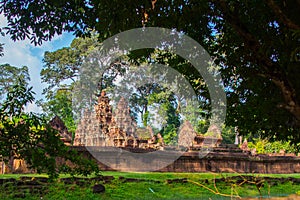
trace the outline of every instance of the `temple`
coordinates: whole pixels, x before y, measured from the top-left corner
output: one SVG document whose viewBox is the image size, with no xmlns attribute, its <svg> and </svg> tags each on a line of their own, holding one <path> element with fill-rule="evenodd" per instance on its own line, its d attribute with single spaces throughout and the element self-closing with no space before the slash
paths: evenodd
<svg viewBox="0 0 300 200">
<path fill-rule="evenodd" d="M 208 130 L 209 135 L 202 135 L 195 132 L 191 124 L 187 120 L 180 126 L 178 137 L 177 146 L 185 151 L 181 156 L 172 163 L 158 170 L 164 172 L 219 172 L 258 173 L 300 173 L 300 158 L 294 154 L 278 153 L 266 155 L 267 154 L 257 154 L 249 150 L 246 139 L 240 148 L 233 144 L 220 144 L 223 138 L 218 136 L 220 133 L 216 126 L 211 126 Z M 124 148 L 136 153 L 142 153 L 170 148 L 164 141 L 162 135 L 158 133 L 154 134 L 150 126 L 143 128 L 139 128 L 131 115 L 126 99 L 121 98 L 114 112 L 110 104 L 110 101 L 105 92 L 102 92 L 98 99 L 93 111 L 86 110 L 77 128 L 74 140 L 72 140 L 72 135 L 67 129 L 62 120 L 58 116 L 52 119 L 49 124 L 60 133 L 61 139 L 66 145 L 70 145 L 83 156 L 94 159 L 91 153 L 86 147 L 88 146 L 115 147 Z M 24 160 L 12 157 L 7 165 L 0 156 L 0 173 L 36 173 L 36 171 L 28 167 Z M 107 156 L 112 162 L 119 164 L 119 157 L 114 157 L 108 147 Z M 102 163 L 98 160 L 98 165 L 101 170 L 116 170 Z M 203 147 L 211 147 L 207 156 L 202 157 L 200 153 Z M 149 164 L 148 160 L 145 160 L 145 164 Z M 134 166 L 135 163 L 130 163 Z M 121 169 L 126 170 L 127 168 Z"/>
<path fill-rule="evenodd" d="M 130 109 L 125 99 L 121 97 L 114 112 L 110 104 L 110 101 L 105 91 L 102 91 L 98 98 L 97 103 L 94 108 L 94 111 L 85 111 L 76 131 L 73 146 L 102 146 L 125 147 L 149 149 L 162 149 L 166 145 L 161 134 L 154 135 L 150 125 L 146 128 L 138 128 L 135 119 L 132 117 Z M 209 145 L 216 146 L 220 144 L 223 138 L 212 138 L 197 134 L 193 129 L 191 124 L 186 120 L 180 128 L 180 132 L 178 140 L 178 145 L 188 147 L 189 150 L 200 148 L 204 145 Z"/>
<path fill-rule="evenodd" d="M 142 131 L 137 129 L 137 124 L 134 119 L 131 115 L 131 112 L 126 101 L 122 96 L 119 101 L 116 110 L 112 113 L 112 108 L 110 104 L 110 101 L 105 92 L 103 90 L 98 98 L 97 103 L 94 108 L 94 112 L 89 111 L 85 111 L 83 117 L 78 125 L 75 135 L 74 146 L 103 146 L 126 147 L 136 147 L 145 148 L 149 142 L 146 138 L 151 138 L 150 134 L 143 137 L 139 137 L 138 133 Z M 149 131 L 145 129 L 145 132 L 148 133 Z"/>
</svg>

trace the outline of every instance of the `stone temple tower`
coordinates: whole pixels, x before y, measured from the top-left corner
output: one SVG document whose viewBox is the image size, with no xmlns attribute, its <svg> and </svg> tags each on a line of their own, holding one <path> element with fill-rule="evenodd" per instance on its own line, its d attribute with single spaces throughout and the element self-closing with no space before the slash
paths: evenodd
<svg viewBox="0 0 300 200">
<path fill-rule="evenodd" d="M 108 135 L 109 133 L 109 127 L 112 121 L 112 109 L 110 105 L 110 101 L 105 91 L 102 91 L 100 97 L 99 95 L 97 103 L 94 108 L 96 115 L 96 119 L 97 119 L 100 126 L 101 130 L 104 135 Z"/>
<path fill-rule="evenodd" d="M 104 91 L 102 91 L 97 100 L 97 104 L 94 107 L 94 112 L 86 110 L 78 126 L 75 134 L 74 145 L 79 146 L 110 146 L 108 139 L 109 135 L 109 127 L 111 123 L 112 119 L 112 109 L 109 103 L 109 99 Z"/>
<path fill-rule="evenodd" d="M 122 96 L 113 114 L 112 109 L 110 105 L 110 101 L 104 90 L 103 92 L 102 90 L 101 95 L 98 96 L 97 103 L 94 107 L 94 112 L 85 111 L 85 112 L 78 126 L 75 134 L 74 145 L 79 146 L 125 146 L 129 145 L 134 146 L 136 145 L 136 129 L 137 125 L 134 119 L 132 118 L 130 110 L 126 101 Z"/>
<path fill-rule="evenodd" d="M 131 112 L 127 102 L 125 99 L 126 98 L 121 97 L 121 98 L 114 113 L 114 116 L 115 126 L 122 130 L 128 138 L 129 136 L 133 137 L 136 137 L 135 132 L 136 134 L 136 129 L 137 125 L 135 121 L 131 115 Z"/>
</svg>

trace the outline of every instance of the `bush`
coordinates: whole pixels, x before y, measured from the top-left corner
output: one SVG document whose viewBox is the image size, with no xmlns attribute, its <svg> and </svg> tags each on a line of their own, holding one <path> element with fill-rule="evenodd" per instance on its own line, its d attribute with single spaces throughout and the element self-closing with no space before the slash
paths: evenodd
<svg viewBox="0 0 300 200">
<path fill-rule="evenodd" d="M 266 153 L 278 153 L 281 151 L 279 150 L 283 150 L 287 153 L 294 153 L 295 151 L 294 147 L 289 143 L 291 142 L 286 142 L 280 141 L 270 142 L 267 140 L 265 139 L 255 138 L 254 137 L 253 142 L 248 142 L 248 147 L 249 149 L 253 149 L 255 148 L 257 153 L 259 154 Z"/>
</svg>

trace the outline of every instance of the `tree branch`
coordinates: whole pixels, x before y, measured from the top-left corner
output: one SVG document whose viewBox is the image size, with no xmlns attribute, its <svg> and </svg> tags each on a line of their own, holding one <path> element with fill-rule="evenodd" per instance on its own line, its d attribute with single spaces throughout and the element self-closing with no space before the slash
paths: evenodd
<svg viewBox="0 0 300 200">
<path fill-rule="evenodd" d="M 268 5 L 272 10 L 274 13 L 279 19 L 279 20 L 289 28 L 291 29 L 300 30 L 300 26 L 299 26 L 291 21 L 283 12 L 277 4 L 272 0 L 268 0 L 266 1 Z"/>
<path fill-rule="evenodd" d="M 261 66 L 265 72 L 260 74 L 265 76 L 263 77 L 269 78 L 280 90 L 284 99 L 286 106 L 281 106 L 290 112 L 297 120 L 299 123 L 297 123 L 300 127 L 300 105 L 296 98 L 296 94 L 294 89 L 292 85 L 288 79 L 286 75 L 281 69 L 278 63 L 276 63 L 259 50 L 261 45 L 258 40 L 247 28 L 240 20 L 238 15 L 236 15 L 232 12 L 230 10 L 225 0 L 212 0 L 222 11 L 224 20 L 227 21 L 236 32 L 242 38 L 244 42 L 246 47 L 248 48 L 253 52 L 257 52 L 253 58 L 257 64 Z"/>
</svg>

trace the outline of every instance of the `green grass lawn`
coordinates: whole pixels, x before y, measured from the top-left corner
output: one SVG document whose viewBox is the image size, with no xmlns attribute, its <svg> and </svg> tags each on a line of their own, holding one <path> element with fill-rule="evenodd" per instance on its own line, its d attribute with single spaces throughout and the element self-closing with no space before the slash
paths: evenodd
<svg viewBox="0 0 300 200">
<path fill-rule="evenodd" d="M 105 193 L 95 195 L 92 191 L 92 186 L 99 182 L 89 181 L 83 186 L 79 186 L 75 184 L 68 185 L 60 182 L 49 183 L 46 194 L 26 194 L 24 199 L 47 199 L 51 200 L 74 199 L 121 199 L 125 200 L 130 199 L 212 199 L 230 199 L 230 195 L 238 195 L 242 197 L 247 197 L 252 196 L 256 197 L 261 196 L 286 196 L 290 194 L 294 194 L 300 191 L 300 184 L 296 184 L 289 181 L 283 183 L 271 185 L 266 182 L 262 185 L 259 192 L 255 184 L 249 182 L 241 184 L 235 182 L 213 181 L 217 179 L 224 177 L 240 176 L 241 177 L 252 175 L 253 174 L 238 174 L 228 173 L 224 174 L 204 173 L 158 173 L 154 172 L 140 173 L 110 172 L 103 172 L 102 175 L 107 176 L 114 176 L 115 178 L 112 182 L 104 184 L 106 189 Z M 0 199 L 12 199 L 18 191 L 14 186 L 6 187 L 0 186 Z M 283 174 L 270 175 L 254 174 L 253 176 L 258 178 L 269 177 L 281 178 L 282 177 L 286 178 L 291 177 L 296 178 L 300 178 L 300 174 Z M 40 177 L 46 177 L 46 175 L 28 174 L 8 174 L 4 175 L 0 175 L 0 178 L 14 178 L 18 179 L 23 176 Z M 181 179 L 186 178 L 189 182 L 179 183 L 168 183 L 167 180 L 176 179 Z M 143 179 L 139 182 L 123 182 L 124 178 Z M 62 174 L 60 178 L 70 177 Z"/>
</svg>

